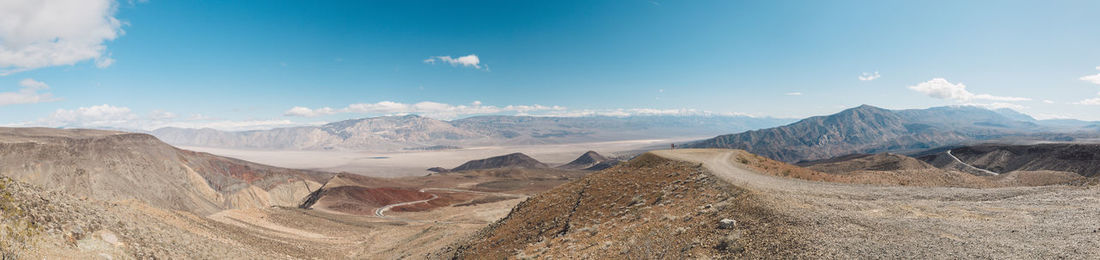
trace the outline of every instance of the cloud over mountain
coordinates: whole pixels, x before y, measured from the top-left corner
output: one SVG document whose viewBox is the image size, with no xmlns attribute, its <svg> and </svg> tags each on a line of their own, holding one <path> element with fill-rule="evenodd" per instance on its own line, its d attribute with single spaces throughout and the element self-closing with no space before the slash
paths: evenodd
<svg viewBox="0 0 1100 260">
<path fill-rule="evenodd" d="M 344 108 L 336 109 L 329 107 L 324 107 L 313 109 L 305 107 L 295 106 L 285 112 L 283 116 L 311 117 L 344 113 L 370 114 L 387 115 L 418 114 L 438 118 L 453 118 L 466 115 L 489 114 L 506 112 L 521 113 L 540 111 L 560 111 L 566 109 L 560 106 L 528 105 L 518 105 L 498 106 L 484 105 L 479 101 L 475 101 L 467 105 L 457 105 L 428 101 L 424 101 L 416 103 L 404 103 L 389 101 L 382 101 L 375 103 L 361 103 L 351 104 Z"/>
<path fill-rule="evenodd" d="M 951 100 L 959 102 L 968 102 L 974 100 L 1007 101 L 1027 101 L 1031 98 L 1016 97 L 998 96 L 987 94 L 975 94 L 967 90 L 965 85 L 961 83 L 952 83 L 943 78 L 936 78 L 907 88 L 924 94 L 934 98 Z"/>
</svg>

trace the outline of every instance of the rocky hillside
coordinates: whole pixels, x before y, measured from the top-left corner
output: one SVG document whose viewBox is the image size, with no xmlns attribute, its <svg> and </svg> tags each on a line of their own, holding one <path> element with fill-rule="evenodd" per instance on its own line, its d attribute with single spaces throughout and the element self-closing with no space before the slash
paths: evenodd
<svg viewBox="0 0 1100 260">
<path fill-rule="evenodd" d="M 185 213 L 156 209 L 139 202 L 109 203 L 72 197 L 67 193 L 0 177 L 0 239 L 0 259 L 113 259 L 152 259 L 279 258 L 284 256 L 256 250 L 229 242 L 213 233 L 225 234 L 236 229 Z"/>
<path fill-rule="evenodd" d="M 770 252 L 783 251 L 786 255 L 797 254 L 800 242 L 784 239 L 789 232 L 781 225 L 767 223 L 782 221 L 772 216 L 768 209 L 753 204 L 750 194 L 717 180 L 697 164 L 667 160 L 650 154 L 645 154 L 624 164 L 563 185 L 529 199 L 517 205 L 507 217 L 481 231 L 477 235 L 442 252 L 440 256 L 467 259 L 537 258 L 592 259 L 622 258 L 627 259 L 687 259 L 694 258 L 765 257 Z"/>
<path fill-rule="evenodd" d="M 856 153 L 868 153 L 918 151 L 947 145 L 1058 130 L 1029 122 L 1014 120 L 1000 113 L 975 107 L 941 107 L 926 109 L 890 110 L 864 105 L 831 115 L 812 117 L 784 126 L 721 136 L 685 145 L 685 147 L 704 148 L 727 148 L 742 149 L 771 158 L 787 162 L 796 162 L 806 160 L 818 160 Z"/>
<path fill-rule="evenodd" d="M 189 211 L 203 215 L 226 209 L 264 207 L 275 205 L 295 206 L 308 194 L 319 187 L 329 174 L 279 168 L 175 148 L 158 140 L 151 135 L 97 130 L 67 130 L 40 128 L 0 128 L 0 175 L 37 185 L 64 189 L 71 194 L 106 201 L 137 200 L 159 208 Z"/>
<path fill-rule="evenodd" d="M 840 174 L 858 171 L 886 171 L 909 170 L 919 170 L 934 169 L 935 167 L 929 164 L 914 158 L 903 155 L 890 153 L 883 153 L 879 154 L 859 154 L 844 156 L 826 160 L 814 161 L 800 163 L 797 165 L 814 170 L 829 173 Z"/>
<path fill-rule="evenodd" d="M 1100 144 L 1046 143 L 1048 144 L 1020 145 L 986 144 L 957 147 L 951 147 L 925 152 L 918 158 L 939 167 L 972 168 L 977 168 L 976 174 L 996 175 L 1016 171 L 1055 171 L 1072 172 L 1087 177 L 1100 176 Z"/>
<path fill-rule="evenodd" d="M 450 121 L 446 121 L 412 115 L 402 116 L 386 116 L 340 121 L 318 126 L 307 126 L 255 131 L 230 132 L 207 129 L 164 128 L 155 130 L 150 133 L 174 145 L 232 148 L 296 150 L 323 150 L 327 149 L 388 151 L 401 150 L 418 150 L 490 145 L 547 144 L 690 136 L 703 136 L 775 126 L 790 122 L 786 119 L 764 118 L 737 116 L 645 116 L 623 117 L 541 117 L 519 116 L 478 116 Z"/>
<path fill-rule="evenodd" d="M 505 168 L 549 168 L 549 166 L 541 162 L 522 153 L 514 153 L 510 154 L 482 159 L 469 161 L 451 170 L 452 171 L 460 171 L 486 169 Z"/>
</svg>

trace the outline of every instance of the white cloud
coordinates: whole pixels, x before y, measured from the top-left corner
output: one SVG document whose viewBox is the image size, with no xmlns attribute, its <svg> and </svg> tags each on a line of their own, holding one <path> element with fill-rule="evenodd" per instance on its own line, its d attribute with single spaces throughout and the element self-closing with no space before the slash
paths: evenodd
<svg viewBox="0 0 1100 260">
<path fill-rule="evenodd" d="M 193 114 L 186 118 L 189 120 L 195 121 L 200 120 L 210 120 L 214 118 L 202 114 L 196 113 L 197 114 Z"/>
<path fill-rule="evenodd" d="M 206 121 L 191 121 L 171 122 L 160 124 L 147 124 L 139 129 L 152 130 L 165 127 L 192 128 L 198 129 L 209 128 L 226 131 L 236 131 L 263 130 L 282 127 L 287 127 L 309 125 L 320 125 L 320 122 L 310 123 L 297 123 L 290 120 L 280 119 L 272 119 L 268 120 L 228 120 Z"/>
<path fill-rule="evenodd" d="M 1100 85 L 1100 73 L 1093 75 L 1089 75 L 1081 77 L 1080 80 L 1086 81 L 1091 83 Z M 1099 66 L 1095 69 L 1100 70 L 1100 66 Z"/>
<path fill-rule="evenodd" d="M 185 118 L 180 118 L 177 114 L 161 110 L 154 110 L 142 116 L 127 107 L 104 104 L 73 109 L 59 109 L 48 116 L 36 120 L 5 125 L 15 127 L 27 127 L 31 126 L 71 128 L 113 128 L 120 129 L 151 130 L 166 127 L 195 128 L 211 128 L 226 131 L 237 131 L 256 130 L 309 125 L 320 125 L 327 122 L 297 122 L 285 119 L 263 119 L 229 120 L 208 117 L 200 114 L 193 114 Z M 388 115 L 398 115 L 414 113 L 429 117 L 446 120 L 465 115 L 490 114 L 506 114 L 522 116 L 544 116 L 567 117 L 602 116 L 622 117 L 635 116 L 742 116 L 755 117 L 749 114 L 728 112 L 714 112 L 692 109 L 657 109 L 649 108 L 568 110 L 560 106 L 529 105 L 493 106 L 484 106 L 478 100 L 468 105 L 455 105 L 433 102 L 423 102 L 412 104 L 392 102 L 382 102 L 371 104 L 354 104 L 361 109 L 375 109 L 388 112 L 399 111 Z M 302 107 L 296 107 L 299 113 L 309 114 L 316 110 Z M 336 113 L 353 113 L 346 109 L 331 109 Z M 399 107 L 408 110 L 394 110 Z"/>
<path fill-rule="evenodd" d="M 82 107 L 71 110 L 59 109 L 45 119 L 39 120 L 41 124 L 52 127 L 115 127 L 127 125 L 132 121 L 140 118 L 127 107 L 118 107 L 106 104 L 88 107 Z"/>
<path fill-rule="evenodd" d="M 159 121 L 168 120 L 173 119 L 177 117 L 176 114 L 169 112 L 161 110 L 154 110 L 149 114 L 148 118 L 152 120 Z"/>
<path fill-rule="evenodd" d="M 1029 107 L 1021 105 L 1012 103 L 994 102 L 992 103 L 967 103 L 962 105 L 967 106 L 973 106 L 980 107 L 992 110 L 995 109 L 1007 108 L 1015 110 L 1019 110 L 1024 109 Z"/>
<path fill-rule="evenodd" d="M 306 117 L 342 113 L 350 113 L 376 115 L 393 115 L 416 114 L 439 119 L 452 119 L 472 115 L 499 114 L 526 116 L 546 116 L 569 117 L 598 116 L 611 116 L 615 117 L 640 116 L 753 116 L 745 113 L 727 113 L 690 109 L 621 108 L 617 109 L 593 109 L 571 110 L 561 106 L 529 105 L 488 106 L 477 100 L 468 105 L 455 105 L 428 101 L 411 104 L 388 101 L 375 103 L 362 103 L 352 104 L 340 109 L 334 109 L 327 107 L 312 109 L 304 107 L 294 107 L 284 113 L 285 116 L 302 116 Z"/>
<path fill-rule="evenodd" d="M 103 57 L 97 58 L 95 60 L 95 66 L 102 69 L 111 66 L 115 61 L 115 59 L 111 58 L 109 53 L 108 55 Z"/>
<path fill-rule="evenodd" d="M 1051 114 L 1041 113 L 1038 113 L 1034 114 L 1029 114 L 1029 115 L 1038 120 L 1059 119 L 1072 119 L 1072 117 L 1060 114 Z"/>
<path fill-rule="evenodd" d="M 1054 104 L 1055 102 L 1051 100 L 1042 100 L 1043 103 L 1050 104 Z"/>
<path fill-rule="evenodd" d="M 664 109 L 642 108 L 620 108 L 618 109 L 603 109 L 595 110 L 591 109 L 570 111 L 555 111 L 547 113 L 532 115 L 531 116 L 575 117 L 598 116 L 620 117 L 639 116 L 739 116 L 756 117 L 750 114 L 733 112 L 714 112 L 702 110 L 682 108 L 680 109 Z"/>
<path fill-rule="evenodd" d="M 327 107 L 316 109 L 312 109 L 305 107 L 295 106 L 284 113 L 284 116 L 289 116 L 312 117 L 333 114 L 336 112 L 334 109 Z"/>
<path fill-rule="evenodd" d="M 279 127 L 299 126 L 319 123 L 297 123 L 290 120 L 280 119 L 221 120 L 216 120 L 197 114 L 182 120 L 177 120 L 177 114 L 160 110 L 154 110 L 143 117 L 134 112 L 129 108 L 104 104 L 87 107 L 81 107 L 74 109 L 59 109 L 48 116 L 34 121 L 12 124 L 8 126 L 23 127 L 34 126 L 72 128 L 115 128 L 145 130 L 152 130 L 164 127 L 199 128 L 211 128 L 220 130 L 233 131 L 268 129 Z"/>
<path fill-rule="evenodd" d="M 436 56 L 428 58 L 423 62 L 430 64 L 435 64 L 436 62 L 440 62 L 447 63 L 454 66 L 472 67 L 478 69 L 482 69 L 483 67 L 478 56 L 475 54 L 469 54 L 471 55 L 462 56 L 457 58 L 453 58 L 449 56 Z"/>
<path fill-rule="evenodd" d="M 1030 98 L 1014 97 L 995 96 L 987 94 L 975 94 L 966 90 L 966 86 L 961 83 L 952 83 L 942 78 L 934 78 L 932 80 L 908 87 L 913 90 L 927 95 L 934 98 L 953 100 L 959 102 L 968 102 L 974 100 L 1009 101 L 1024 101 L 1031 100 Z"/>
<path fill-rule="evenodd" d="M 117 3 L 113 0 L 0 0 L 0 76 L 18 72 L 52 66 L 71 65 L 87 60 L 95 60 L 96 66 L 101 68 L 111 65 L 114 61 L 106 52 L 105 42 L 113 40 L 124 33 L 121 28 L 123 24 L 114 17 L 117 10 Z"/>
<path fill-rule="evenodd" d="M 878 71 L 877 71 L 872 74 L 872 73 L 863 72 L 858 78 L 860 81 L 871 81 L 881 77 Z"/>
<path fill-rule="evenodd" d="M 1075 104 L 1084 105 L 1100 105 L 1100 97 L 1095 98 L 1087 99 L 1077 102 L 1073 103 Z"/>
<path fill-rule="evenodd" d="M 1100 97 L 1096 97 L 1094 98 L 1086 99 L 1084 100 L 1073 103 L 1073 104 L 1082 105 L 1100 105 Z M 1100 93 L 1097 94 L 1100 95 Z"/>
<path fill-rule="evenodd" d="M 789 93 L 785 93 L 785 95 L 790 96 L 800 96 L 804 94 L 800 92 L 787 92 Z"/>
<path fill-rule="evenodd" d="M 427 101 L 410 104 L 388 101 L 373 103 L 356 103 L 340 109 L 335 109 L 328 107 L 324 107 L 313 109 L 305 107 L 296 106 L 284 112 L 284 116 L 310 117 L 343 113 L 349 113 L 383 115 L 419 114 L 436 118 L 453 118 L 465 115 L 490 114 L 506 112 L 519 113 L 542 111 L 564 110 L 566 108 L 558 106 L 528 105 L 510 105 L 502 107 L 482 105 L 481 101 L 475 101 L 468 105 L 456 105 Z"/>
<path fill-rule="evenodd" d="M 39 93 L 40 90 L 45 90 L 49 88 L 47 84 L 28 78 L 23 80 L 19 83 L 21 87 L 18 91 L 12 92 L 0 92 L 0 106 L 16 104 L 30 104 L 44 102 L 56 101 L 57 99 L 52 97 L 52 94 L 48 93 Z"/>
</svg>

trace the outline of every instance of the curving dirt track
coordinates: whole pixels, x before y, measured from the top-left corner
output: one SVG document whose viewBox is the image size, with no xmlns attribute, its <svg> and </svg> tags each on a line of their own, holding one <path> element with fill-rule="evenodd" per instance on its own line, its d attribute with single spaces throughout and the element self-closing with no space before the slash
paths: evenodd
<svg viewBox="0 0 1100 260">
<path fill-rule="evenodd" d="M 991 176 L 995 176 L 1000 174 L 999 173 L 976 167 L 973 166 L 964 162 L 957 157 L 952 154 L 950 149 L 945 152 L 953 161 L 954 161 L 968 168 L 971 168 L 977 171 L 978 171 L 982 172 Z"/>
<path fill-rule="evenodd" d="M 417 204 L 418 203 L 425 203 L 435 199 L 439 198 L 439 196 L 435 194 L 431 194 L 431 198 L 423 200 L 404 202 L 386 205 L 375 210 L 375 215 L 379 217 L 385 217 L 384 212 L 394 207 Z"/>
<path fill-rule="evenodd" d="M 701 163 L 716 176 L 734 185 L 755 192 L 760 200 L 792 220 L 783 224 L 795 226 L 800 231 L 794 239 L 811 246 L 802 256 L 837 258 L 971 258 L 1047 259 L 1051 258 L 1100 259 L 1100 189 L 1094 186 L 1054 186 L 981 189 L 938 187 L 884 186 L 815 182 L 759 174 L 733 161 L 743 151 L 714 149 L 653 150 L 656 155 L 671 159 Z"/>
<path fill-rule="evenodd" d="M 487 192 L 468 190 L 449 188 L 424 188 L 419 190 L 419 192 L 425 192 L 433 190 L 452 192 L 457 192 L 470 193 L 482 195 L 491 195 L 518 198 L 522 198 L 527 196 L 511 194 L 491 192 Z M 386 205 L 375 210 L 375 216 L 380 217 L 387 217 L 383 214 L 392 208 L 397 207 L 421 203 L 425 203 L 439 198 L 438 194 L 431 194 L 431 198 L 423 200 L 404 202 Z"/>
</svg>

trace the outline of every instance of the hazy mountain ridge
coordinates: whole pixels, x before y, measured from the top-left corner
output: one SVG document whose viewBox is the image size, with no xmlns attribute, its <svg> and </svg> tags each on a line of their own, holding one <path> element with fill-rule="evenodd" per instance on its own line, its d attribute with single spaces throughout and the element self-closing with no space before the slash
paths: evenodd
<svg viewBox="0 0 1100 260">
<path fill-rule="evenodd" d="M 166 142 L 175 145 L 229 148 L 295 150 L 365 150 L 388 151 L 438 146 L 469 146 L 547 144 L 713 135 L 775 126 L 794 121 L 789 119 L 763 118 L 740 116 L 688 116 L 572 117 L 494 116 L 478 116 L 448 121 L 439 120 L 413 115 L 400 116 L 386 116 L 339 121 L 319 126 L 309 126 L 234 132 L 209 129 L 163 128 L 149 132 Z"/>
<path fill-rule="evenodd" d="M 1084 128 L 1042 125 L 1040 120 L 1020 121 L 1005 116 L 1005 110 L 1000 112 L 969 106 L 939 107 L 924 109 L 890 110 L 867 105 L 863 105 L 831 115 L 811 117 L 785 126 L 724 135 L 688 144 L 684 147 L 705 148 L 729 148 L 742 149 L 771 158 L 788 162 L 825 159 L 855 153 L 872 153 L 923 150 L 937 147 L 1006 137 L 1027 135 L 1031 138 L 1042 138 L 1045 133 L 1062 134 L 1077 131 L 1088 131 Z"/>
</svg>

